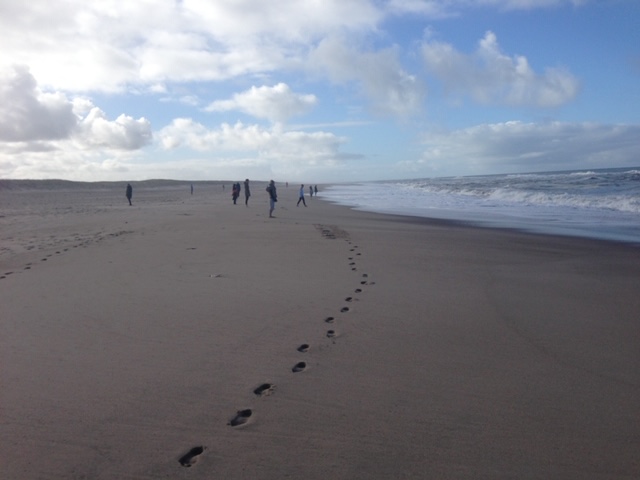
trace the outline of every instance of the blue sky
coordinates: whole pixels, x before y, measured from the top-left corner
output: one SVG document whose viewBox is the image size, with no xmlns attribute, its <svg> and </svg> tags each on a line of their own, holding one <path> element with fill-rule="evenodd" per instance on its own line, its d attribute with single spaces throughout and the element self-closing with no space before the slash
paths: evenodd
<svg viewBox="0 0 640 480">
<path fill-rule="evenodd" d="M 640 166 L 640 3 L 636 0 L 321 0 L 168 0 L 96 1 L 0 0 L 0 178 L 55 178 L 89 181 L 165 178 L 185 180 L 269 180 L 315 183 Z"/>
</svg>

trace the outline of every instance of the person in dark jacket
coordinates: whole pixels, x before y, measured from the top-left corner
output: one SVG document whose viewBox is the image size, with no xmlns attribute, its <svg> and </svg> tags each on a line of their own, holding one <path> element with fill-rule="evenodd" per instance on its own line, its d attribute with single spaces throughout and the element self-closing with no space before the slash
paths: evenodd
<svg viewBox="0 0 640 480">
<path fill-rule="evenodd" d="M 274 218 L 272 214 L 275 208 L 275 202 L 277 202 L 277 192 L 276 188 L 275 183 L 272 179 L 269 184 L 266 188 L 266 190 L 269 194 L 270 200 L 270 205 L 269 218 Z"/>
<path fill-rule="evenodd" d="M 128 199 L 130 207 L 132 204 L 132 200 L 131 202 L 132 196 L 132 189 L 133 191 L 131 184 L 127 184 L 126 191 L 126 198 Z"/>
<path fill-rule="evenodd" d="M 249 185 L 249 179 L 246 179 L 244 182 L 245 201 L 245 205 L 248 206 L 249 197 L 251 196 Z"/>
</svg>

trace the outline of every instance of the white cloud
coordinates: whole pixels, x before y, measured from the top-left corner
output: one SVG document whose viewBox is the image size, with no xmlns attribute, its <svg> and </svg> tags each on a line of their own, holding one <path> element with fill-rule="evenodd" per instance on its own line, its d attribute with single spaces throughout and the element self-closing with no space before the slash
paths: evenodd
<svg viewBox="0 0 640 480">
<path fill-rule="evenodd" d="M 539 123 L 512 122 L 485 124 L 450 132 L 429 132 L 424 135 L 423 142 L 426 148 L 419 161 L 402 163 L 400 168 L 426 176 L 458 174 L 462 171 L 466 175 L 506 172 L 516 173 L 547 170 L 562 170 L 632 166 L 637 164 L 637 140 L 640 136 L 640 125 L 608 125 L 588 123 L 565 123 L 561 122 Z"/>
<path fill-rule="evenodd" d="M 88 115 L 79 122 L 76 139 L 86 146 L 95 147 L 103 147 L 112 149 L 131 150 L 139 149 L 150 143 L 152 139 L 151 125 L 149 121 L 144 118 L 136 120 L 129 116 L 122 114 L 114 121 L 109 121 L 103 111 L 96 107 L 91 110 Z"/>
<path fill-rule="evenodd" d="M 273 122 L 285 122 L 291 117 L 305 114 L 317 104 L 317 98 L 311 94 L 295 94 L 285 83 L 280 83 L 272 87 L 264 86 L 252 88 L 244 92 L 234 95 L 230 100 L 220 100 L 212 102 L 205 110 L 222 112 L 235 110 L 243 112 L 258 118 L 266 118 Z"/>
<path fill-rule="evenodd" d="M 111 149 L 131 150 L 140 148 L 149 143 L 152 137 L 150 122 L 143 118 L 137 120 L 122 114 L 114 121 L 109 121 L 103 111 L 93 105 L 90 100 L 83 98 L 68 99 L 65 95 L 59 92 L 42 92 L 38 87 L 36 80 L 26 67 L 15 67 L 0 72 L 0 103 L 3 107 L 0 111 L 0 142 L 21 143 L 20 149 L 39 151 L 63 148 L 62 142 L 73 142 L 81 148 L 99 147 Z"/>
<path fill-rule="evenodd" d="M 69 0 L 53 8 L 47 0 L 32 0 L 28 2 L 4 2 L 0 11 L 0 29 L 3 33 L 3 51 L 11 52 L 11 61 L 29 65 L 42 85 L 65 91 L 100 91 L 115 92 L 134 87 L 162 88 L 163 82 L 218 81 L 238 76 L 271 72 L 292 62 L 298 62 L 309 44 L 333 31 L 350 32 L 372 31 L 384 15 L 370 0 L 326 0 L 322 2 L 294 0 L 273 0 L 266 2 L 252 0 L 220 1 L 213 2 L 205 0 L 161 1 L 139 0 L 134 2 Z"/>
<path fill-rule="evenodd" d="M 246 125 L 240 122 L 233 124 L 222 124 L 218 129 L 209 129 L 191 119 L 175 119 L 171 124 L 158 132 L 157 137 L 164 149 L 169 150 L 183 147 L 202 152 L 215 152 L 219 155 L 251 156 L 281 167 L 285 165 L 299 167 L 304 166 L 337 165 L 346 157 L 338 151 L 346 139 L 327 132 L 313 132 L 287 131 L 278 124 L 268 129 L 257 125 Z"/>
<path fill-rule="evenodd" d="M 457 51 L 452 45 L 434 41 L 423 44 L 423 57 L 429 72 L 437 76 L 449 92 L 470 96 L 476 101 L 483 104 L 501 104 L 513 106 L 555 107 L 571 101 L 578 93 L 579 83 L 571 73 L 561 68 L 548 68 L 543 75 L 536 74 L 524 56 L 509 57 L 501 53 L 496 37 L 492 32 L 488 32 L 480 42 L 477 51 L 471 55 L 466 55 Z"/>
<path fill-rule="evenodd" d="M 359 51 L 342 38 L 338 37 L 332 37 L 323 40 L 309 55 L 309 68 L 322 75 L 326 75 L 335 84 L 356 83 L 372 103 L 374 111 L 379 114 L 405 117 L 416 113 L 421 109 L 424 98 L 424 87 L 416 77 L 403 70 L 397 57 L 398 51 L 394 48 L 377 51 L 365 52 Z"/>
<path fill-rule="evenodd" d="M 0 141 L 19 142 L 26 142 L 36 140 L 53 140 L 66 138 L 71 134 L 76 124 L 76 117 L 73 112 L 73 106 L 62 93 L 45 93 L 39 90 L 35 79 L 26 67 L 16 67 L 0 71 L 0 136 Z"/>
</svg>

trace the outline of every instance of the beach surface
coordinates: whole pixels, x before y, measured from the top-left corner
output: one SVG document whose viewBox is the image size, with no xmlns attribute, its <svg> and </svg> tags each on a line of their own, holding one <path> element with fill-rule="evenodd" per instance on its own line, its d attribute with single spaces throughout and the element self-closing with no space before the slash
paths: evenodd
<svg viewBox="0 0 640 480">
<path fill-rule="evenodd" d="M 242 193 L 237 205 L 231 204 L 231 185 L 188 185 L 148 189 L 134 184 L 133 206 L 129 206 L 121 189 L 0 190 L 0 462 L 3 479 L 343 479 L 638 479 L 640 474 L 640 248 L 613 243 L 476 228 L 439 221 L 359 212 L 307 196 L 307 207 L 296 207 L 298 188 L 280 186 L 275 218 L 269 218 L 265 182 L 255 182 L 248 207 Z"/>
</svg>

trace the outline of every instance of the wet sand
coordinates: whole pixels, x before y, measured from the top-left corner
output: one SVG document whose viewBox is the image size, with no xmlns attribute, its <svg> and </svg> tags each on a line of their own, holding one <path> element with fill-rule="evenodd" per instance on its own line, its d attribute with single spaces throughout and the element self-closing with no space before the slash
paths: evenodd
<svg viewBox="0 0 640 480">
<path fill-rule="evenodd" d="M 121 192 L 1 192 L 0 249 L 0 462 L 5 479 L 80 478 L 251 478 L 360 479 L 381 478 L 495 479 L 500 478 L 601 479 L 640 478 L 640 249 L 619 244 L 467 227 L 448 223 L 359 212 L 307 197 L 308 207 L 296 207 L 297 188 L 280 186 L 275 219 L 269 219 L 265 183 L 255 183 L 249 206 L 231 204 L 230 186 L 197 186 L 193 197 L 188 190 L 135 190 L 131 208 Z"/>
</svg>

